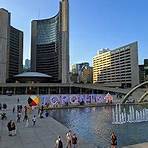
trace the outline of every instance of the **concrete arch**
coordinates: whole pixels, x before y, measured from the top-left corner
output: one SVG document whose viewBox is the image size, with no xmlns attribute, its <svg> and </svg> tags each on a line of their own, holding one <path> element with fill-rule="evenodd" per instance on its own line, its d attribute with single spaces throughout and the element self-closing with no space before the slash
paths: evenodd
<svg viewBox="0 0 148 148">
<path fill-rule="evenodd" d="M 148 91 L 146 91 L 139 100 L 139 101 L 137 102 L 142 103 L 144 99 L 148 94 Z"/>
<path fill-rule="evenodd" d="M 138 85 L 133 88 L 126 94 L 122 103 L 125 103 L 128 99 L 129 95 L 131 95 L 134 91 L 142 86 L 146 85 L 147 83 L 148 85 L 148 81 L 146 81 Z"/>
</svg>

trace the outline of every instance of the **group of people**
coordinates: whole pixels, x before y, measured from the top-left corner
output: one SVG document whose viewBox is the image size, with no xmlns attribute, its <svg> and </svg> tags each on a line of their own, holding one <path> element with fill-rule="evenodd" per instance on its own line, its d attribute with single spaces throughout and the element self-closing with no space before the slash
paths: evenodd
<svg viewBox="0 0 148 148">
<path fill-rule="evenodd" d="M 28 127 L 29 125 L 29 119 L 27 111 L 27 106 L 24 106 L 24 115 L 23 122 L 26 122 L 25 127 Z M 22 112 L 22 108 L 21 110 L 17 110 L 17 122 L 20 122 L 21 120 Z M 32 125 L 35 126 L 36 122 L 36 116 L 34 115 L 32 119 Z"/>
<path fill-rule="evenodd" d="M 8 131 L 8 135 L 11 136 L 17 135 L 16 134 L 16 128 L 17 130 L 15 122 L 12 120 L 10 120 L 7 125 Z M 23 122 L 26 121 L 25 127 L 28 127 L 29 125 L 29 119 L 27 113 L 27 108 L 28 107 L 24 106 L 24 117 Z M 22 106 L 20 107 L 17 106 L 17 119 L 16 120 L 18 123 L 21 122 L 22 110 Z M 32 119 L 32 125 L 35 126 L 36 122 L 36 116 L 34 115 Z M 15 108 L 13 106 L 13 114 L 15 112 Z"/>
<path fill-rule="evenodd" d="M 43 105 L 42 104 L 41 109 L 39 106 L 38 111 L 38 115 L 40 118 L 44 118 L 44 116 L 47 117 L 49 116 L 49 112 L 46 107 L 46 110 L 45 110 Z M 44 113 L 44 109 L 45 111 Z"/>
<path fill-rule="evenodd" d="M 73 135 L 70 129 L 69 131 L 66 135 L 67 145 L 66 143 L 66 148 L 77 148 L 77 137 L 75 133 Z M 55 148 L 63 148 L 63 143 L 60 136 L 59 135 L 57 141 L 56 139 L 56 144 Z"/>
<path fill-rule="evenodd" d="M 66 133 L 66 148 L 77 148 L 78 146 L 78 141 L 77 137 L 75 133 L 71 133 L 73 132 L 70 130 Z M 27 106 L 24 106 L 24 111 L 22 106 L 18 106 L 20 107 L 17 107 L 17 122 L 20 122 L 21 121 L 21 117 L 23 110 L 24 112 L 24 117 L 23 121 L 26 121 L 25 127 L 28 127 L 29 123 L 29 117 L 28 119 L 27 108 L 28 110 Z M 13 136 L 16 135 L 16 131 L 17 127 L 14 121 L 12 120 L 10 120 L 7 125 L 8 131 L 9 133 L 8 134 L 9 136 Z M 117 144 L 117 138 L 114 132 L 113 132 L 111 136 L 111 148 L 116 148 Z M 62 140 L 60 136 L 59 135 L 55 143 L 55 148 L 64 148 L 64 145 Z M 42 118 L 44 111 L 44 106 L 42 105 L 40 109 L 39 107 L 38 113 L 40 118 Z M 36 124 L 36 116 L 34 115 L 32 119 L 32 126 L 35 126 Z M 47 118 L 49 114 L 48 111 L 45 111 L 45 115 Z M 2 108 L 1 103 L 0 105 L 0 111 Z M 7 108 L 7 104 L 6 106 L 4 105 L 5 110 Z M 15 108 L 13 108 L 13 113 L 15 112 Z M 17 101 L 19 104 L 19 99 Z"/>
</svg>

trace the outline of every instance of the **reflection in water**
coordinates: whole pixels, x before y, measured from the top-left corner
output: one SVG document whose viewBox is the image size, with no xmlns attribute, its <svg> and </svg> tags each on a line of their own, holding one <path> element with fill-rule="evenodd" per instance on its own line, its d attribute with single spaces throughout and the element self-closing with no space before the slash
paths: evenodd
<svg viewBox="0 0 148 148">
<path fill-rule="evenodd" d="M 98 148 L 106 148 L 110 146 L 111 138 L 111 134 L 113 130 L 116 134 L 118 139 L 118 145 L 119 147 L 131 144 L 141 143 L 147 141 L 148 141 L 148 122 L 139 122 L 133 123 L 135 122 L 130 122 L 123 124 L 112 124 L 114 118 L 114 122 L 115 121 L 117 117 L 119 121 L 131 120 L 132 121 L 135 117 L 136 119 L 136 111 L 140 112 L 137 115 L 137 119 L 144 119 L 144 112 L 142 107 L 138 106 L 125 106 L 123 107 L 118 105 L 118 109 L 115 108 L 117 107 L 106 106 L 108 107 L 102 107 L 84 108 L 70 109 L 56 110 L 50 111 L 50 115 L 57 120 L 75 132 L 81 137 L 85 140 L 98 146 Z M 120 109 L 121 116 L 115 114 L 116 110 L 119 112 Z M 135 112 L 134 116 L 133 114 L 133 109 Z M 125 117 L 125 112 L 126 114 L 126 120 Z M 129 113 L 129 118 L 128 116 Z"/>
</svg>

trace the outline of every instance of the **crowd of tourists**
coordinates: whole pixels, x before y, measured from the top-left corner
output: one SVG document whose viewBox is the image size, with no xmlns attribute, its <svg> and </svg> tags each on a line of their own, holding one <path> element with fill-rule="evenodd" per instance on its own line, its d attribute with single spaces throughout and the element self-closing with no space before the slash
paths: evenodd
<svg viewBox="0 0 148 148">
<path fill-rule="evenodd" d="M 73 132 L 70 130 L 66 133 L 66 148 L 77 148 L 77 138 L 75 133 L 71 133 Z M 64 148 L 63 143 L 60 136 L 57 137 L 59 138 L 57 138 L 55 147 L 58 148 Z"/>
</svg>

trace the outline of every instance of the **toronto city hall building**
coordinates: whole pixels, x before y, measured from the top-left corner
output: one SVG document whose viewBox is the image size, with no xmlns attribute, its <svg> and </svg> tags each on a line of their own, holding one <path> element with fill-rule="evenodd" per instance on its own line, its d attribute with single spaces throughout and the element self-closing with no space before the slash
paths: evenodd
<svg viewBox="0 0 148 148">
<path fill-rule="evenodd" d="M 52 81 L 54 82 L 58 82 L 67 83 L 69 79 L 69 5 L 68 0 L 61 0 L 60 2 L 60 6 L 58 14 L 52 18 L 39 20 L 34 20 L 32 21 L 31 44 L 31 71 L 43 73 L 52 76 Z"/>
<path fill-rule="evenodd" d="M 11 17 L 9 12 L 6 10 L 2 8 L 0 10 L 0 83 L 12 82 L 13 76 L 18 74 L 22 71 L 23 63 L 23 32 L 15 28 L 10 25 L 10 21 Z"/>
<path fill-rule="evenodd" d="M 93 59 L 93 83 L 97 83 L 96 82 L 105 84 L 109 86 L 126 87 L 132 87 L 138 84 L 139 84 L 139 76 L 138 57 L 138 43 L 136 42 L 132 42 L 134 43 L 129 44 L 111 51 L 112 50 L 106 49 L 104 49 L 97 54 Z"/>
</svg>

